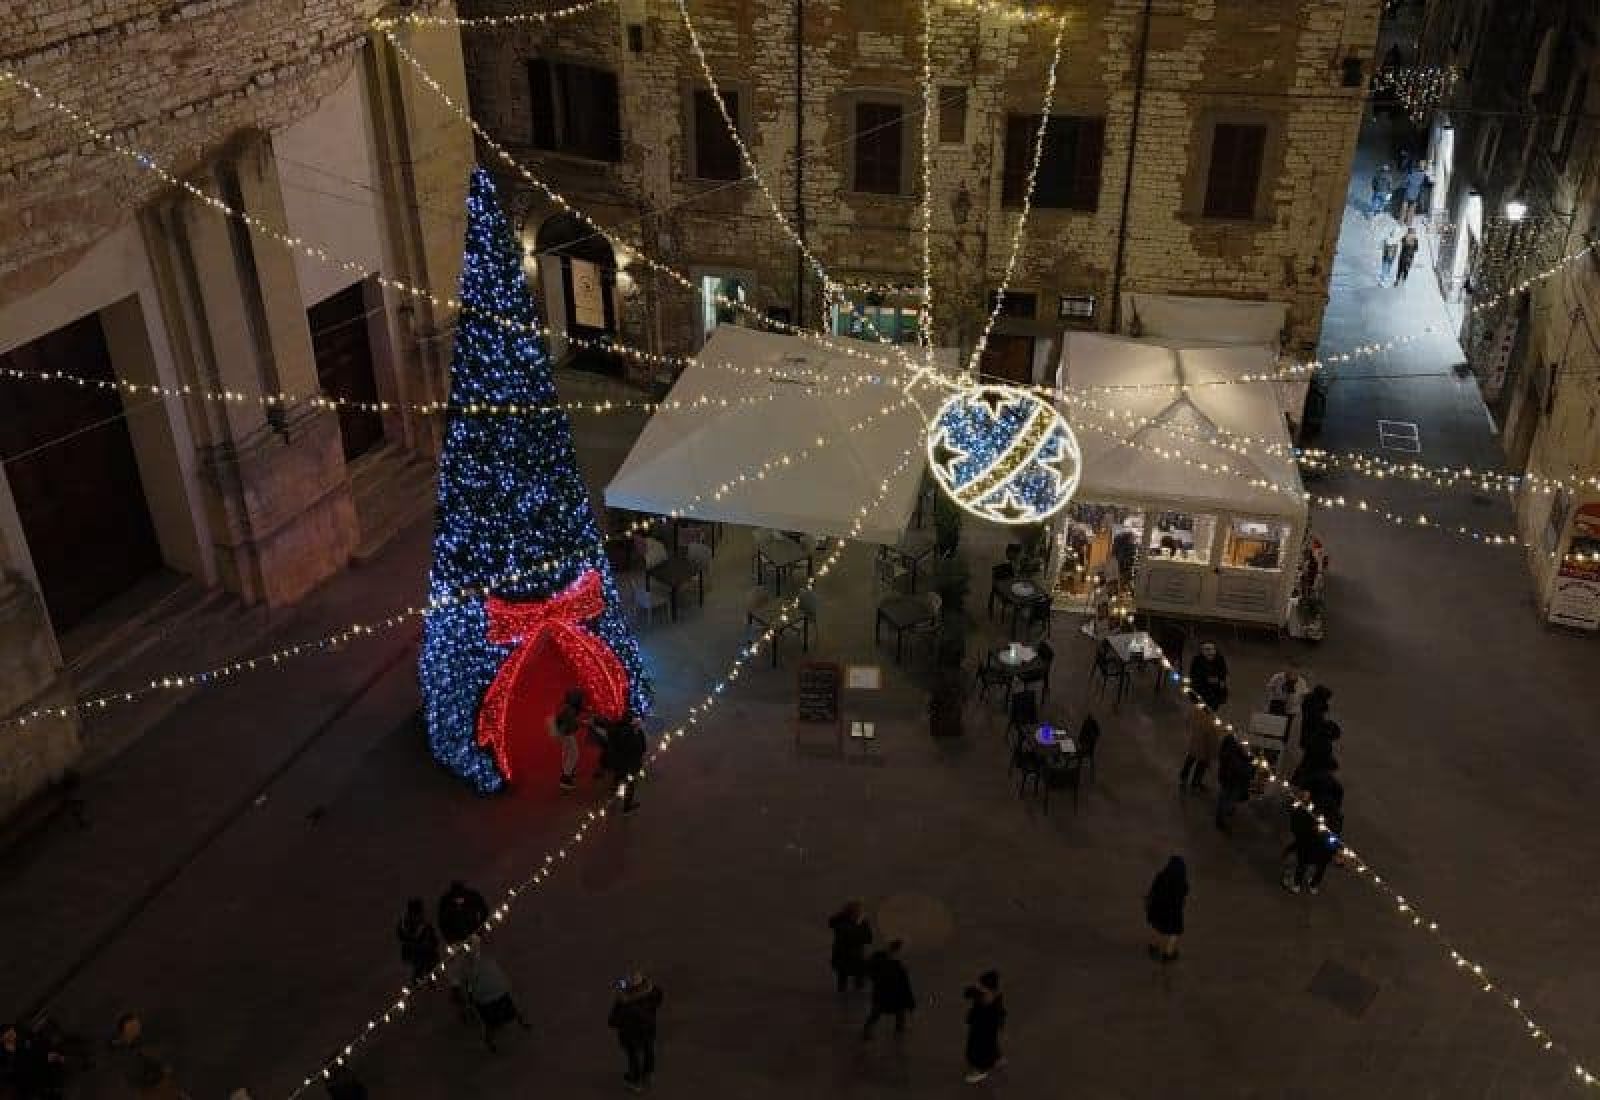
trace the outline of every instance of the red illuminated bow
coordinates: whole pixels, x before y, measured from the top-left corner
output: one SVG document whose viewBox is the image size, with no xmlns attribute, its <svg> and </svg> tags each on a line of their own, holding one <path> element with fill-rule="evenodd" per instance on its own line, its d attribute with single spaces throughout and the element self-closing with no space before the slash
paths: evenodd
<svg viewBox="0 0 1600 1100">
<path fill-rule="evenodd" d="M 587 707 L 604 718 L 618 718 L 625 712 L 628 683 L 627 671 L 605 641 L 582 626 L 603 613 L 606 608 L 600 572 L 590 569 L 563 590 L 542 601 L 515 604 L 492 595 L 485 601 L 488 618 L 487 640 L 494 645 L 514 645 L 486 693 L 478 715 L 477 744 L 490 749 L 501 773 L 508 782 L 512 777 L 508 746 L 518 700 L 534 693 L 533 670 L 540 666 L 535 659 L 551 646 L 584 693 Z"/>
</svg>

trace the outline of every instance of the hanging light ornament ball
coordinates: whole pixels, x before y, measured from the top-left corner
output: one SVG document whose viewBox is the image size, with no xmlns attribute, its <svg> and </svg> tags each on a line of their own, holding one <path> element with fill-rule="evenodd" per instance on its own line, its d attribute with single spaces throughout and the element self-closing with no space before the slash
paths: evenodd
<svg viewBox="0 0 1600 1100">
<path fill-rule="evenodd" d="M 1035 393 L 1009 386 L 983 385 L 957 393 L 943 404 L 928 428 L 929 465 L 940 488 L 961 508 L 982 518 L 1002 524 L 1036 523 L 1061 510 L 1070 500 L 1080 480 L 1081 457 L 1076 437 L 1057 410 Z"/>
</svg>

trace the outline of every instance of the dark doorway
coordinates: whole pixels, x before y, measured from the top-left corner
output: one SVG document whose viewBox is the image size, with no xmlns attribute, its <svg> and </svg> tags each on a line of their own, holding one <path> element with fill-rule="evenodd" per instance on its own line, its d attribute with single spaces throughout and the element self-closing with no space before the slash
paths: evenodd
<svg viewBox="0 0 1600 1100">
<path fill-rule="evenodd" d="M 320 391 L 329 397 L 374 404 L 379 400 L 372 358 L 364 282 L 358 282 L 310 307 L 308 314 Z M 376 409 L 340 406 L 338 416 L 344 454 L 347 461 L 366 453 L 384 440 L 382 416 Z"/>
<path fill-rule="evenodd" d="M 161 551 L 147 505 L 120 393 L 113 388 L 0 377 L 0 452 L 47 609 L 58 634 L 81 622 L 87 615 L 162 566 Z M 111 358 L 98 314 L 92 314 L 0 357 L 0 368 L 30 373 L 56 371 L 102 382 L 115 381 Z"/>
<path fill-rule="evenodd" d="M 554 256 L 559 266 L 560 291 L 564 308 L 558 313 L 552 307 L 549 324 L 585 344 L 574 343 L 566 366 L 612 374 L 622 373 L 625 365 L 622 357 L 605 349 L 617 337 L 618 325 L 616 293 L 617 266 L 613 249 L 606 239 L 570 214 L 559 214 L 545 221 L 539 228 L 535 245 L 540 256 Z M 546 286 L 546 299 L 554 300 L 554 288 Z"/>
<path fill-rule="evenodd" d="M 992 333 L 986 346 L 980 366 L 980 372 L 985 379 L 1025 384 L 1031 383 L 1033 351 L 1033 340 L 1030 336 L 1002 333 Z"/>
</svg>

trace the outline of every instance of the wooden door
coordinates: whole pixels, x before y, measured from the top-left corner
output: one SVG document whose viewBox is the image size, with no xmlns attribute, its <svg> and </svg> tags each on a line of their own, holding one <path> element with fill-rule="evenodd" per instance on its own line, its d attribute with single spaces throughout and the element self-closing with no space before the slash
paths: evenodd
<svg viewBox="0 0 1600 1100">
<path fill-rule="evenodd" d="M 1025 384 L 1031 383 L 1033 350 L 1033 339 L 1029 336 L 1001 333 L 992 333 L 986 346 L 980 368 L 985 379 Z"/>
<path fill-rule="evenodd" d="M 363 283 L 356 283 L 309 308 L 308 315 L 320 390 L 327 396 L 366 403 L 377 403 L 378 395 L 371 352 Z M 337 411 L 345 459 L 354 459 L 382 442 L 384 433 L 381 415 L 375 410 L 342 406 Z"/>
<path fill-rule="evenodd" d="M 160 548 L 148 509 L 125 416 L 124 398 L 114 389 L 0 376 L 0 453 L 45 603 L 57 632 L 65 631 L 163 565 Z M 115 376 L 98 314 L 92 314 L 0 357 L 0 367 L 25 372 L 63 371 L 75 376 L 110 382 Z M 151 397 L 133 398 L 134 415 L 161 416 L 160 410 L 141 408 Z"/>
</svg>

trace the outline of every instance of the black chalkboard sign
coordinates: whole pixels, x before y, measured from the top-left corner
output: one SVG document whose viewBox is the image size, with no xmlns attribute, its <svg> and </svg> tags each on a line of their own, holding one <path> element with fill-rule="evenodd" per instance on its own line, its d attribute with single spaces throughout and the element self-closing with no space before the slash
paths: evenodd
<svg viewBox="0 0 1600 1100">
<path fill-rule="evenodd" d="M 842 671 L 840 664 L 828 662 L 808 662 L 801 666 L 798 673 L 798 693 L 799 721 L 809 723 L 838 723 L 840 719 L 840 706 Z"/>
</svg>

